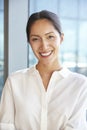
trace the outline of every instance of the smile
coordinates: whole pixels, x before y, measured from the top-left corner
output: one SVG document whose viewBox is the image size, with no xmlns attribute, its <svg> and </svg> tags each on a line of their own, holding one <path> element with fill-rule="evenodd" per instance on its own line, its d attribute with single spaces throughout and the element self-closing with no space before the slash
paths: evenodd
<svg viewBox="0 0 87 130">
<path fill-rule="evenodd" d="M 46 57 L 51 55 L 52 51 L 47 52 L 41 53 L 40 54 L 41 56 Z"/>
</svg>

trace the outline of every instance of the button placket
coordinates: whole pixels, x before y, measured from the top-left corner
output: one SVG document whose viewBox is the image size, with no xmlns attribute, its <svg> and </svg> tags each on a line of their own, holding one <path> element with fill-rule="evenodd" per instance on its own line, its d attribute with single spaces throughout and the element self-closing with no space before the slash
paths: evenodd
<svg viewBox="0 0 87 130">
<path fill-rule="evenodd" d="M 42 105 L 41 118 L 41 130 L 47 130 L 47 92 L 46 92 L 42 94 Z"/>
</svg>

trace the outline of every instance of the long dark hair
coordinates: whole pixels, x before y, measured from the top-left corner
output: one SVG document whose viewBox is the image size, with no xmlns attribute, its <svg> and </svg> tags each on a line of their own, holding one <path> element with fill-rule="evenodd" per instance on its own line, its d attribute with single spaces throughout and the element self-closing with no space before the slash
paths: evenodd
<svg viewBox="0 0 87 130">
<path fill-rule="evenodd" d="M 42 10 L 42 11 L 34 13 L 29 17 L 26 28 L 27 40 L 29 43 L 29 40 L 31 28 L 34 22 L 40 19 L 47 19 L 52 23 L 55 28 L 58 32 L 59 32 L 60 36 L 62 31 L 60 21 L 58 17 L 55 13 L 45 10 Z"/>
</svg>

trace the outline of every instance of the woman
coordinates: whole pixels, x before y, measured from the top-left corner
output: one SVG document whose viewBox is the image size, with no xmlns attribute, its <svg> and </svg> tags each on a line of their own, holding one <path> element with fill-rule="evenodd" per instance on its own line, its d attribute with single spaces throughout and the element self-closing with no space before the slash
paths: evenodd
<svg viewBox="0 0 87 130">
<path fill-rule="evenodd" d="M 59 20 L 59 19 L 56 14 L 53 13 L 45 10 L 42 11 L 38 12 L 37 12 L 31 15 L 27 23 L 26 31 L 27 33 L 27 39 L 30 44 L 33 51 L 38 60 L 37 64 L 31 67 L 14 73 L 10 76 L 8 78 L 5 84 L 2 95 L 1 99 L 0 114 L 0 130 L 87 130 L 86 114 L 87 100 L 87 79 L 85 76 L 75 73 L 71 72 L 67 69 L 62 67 L 59 60 L 59 49 L 62 42 L 64 38 L 64 34 L 62 33 L 61 26 Z"/>
</svg>

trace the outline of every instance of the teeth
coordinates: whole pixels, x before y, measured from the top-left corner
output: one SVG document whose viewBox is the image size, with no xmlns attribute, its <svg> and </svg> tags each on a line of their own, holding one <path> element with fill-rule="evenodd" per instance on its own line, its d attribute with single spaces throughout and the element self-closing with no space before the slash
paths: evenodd
<svg viewBox="0 0 87 130">
<path fill-rule="evenodd" d="M 40 53 L 42 57 L 43 56 L 49 56 L 51 54 L 51 50 L 50 52 L 44 53 Z"/>
</svg>

